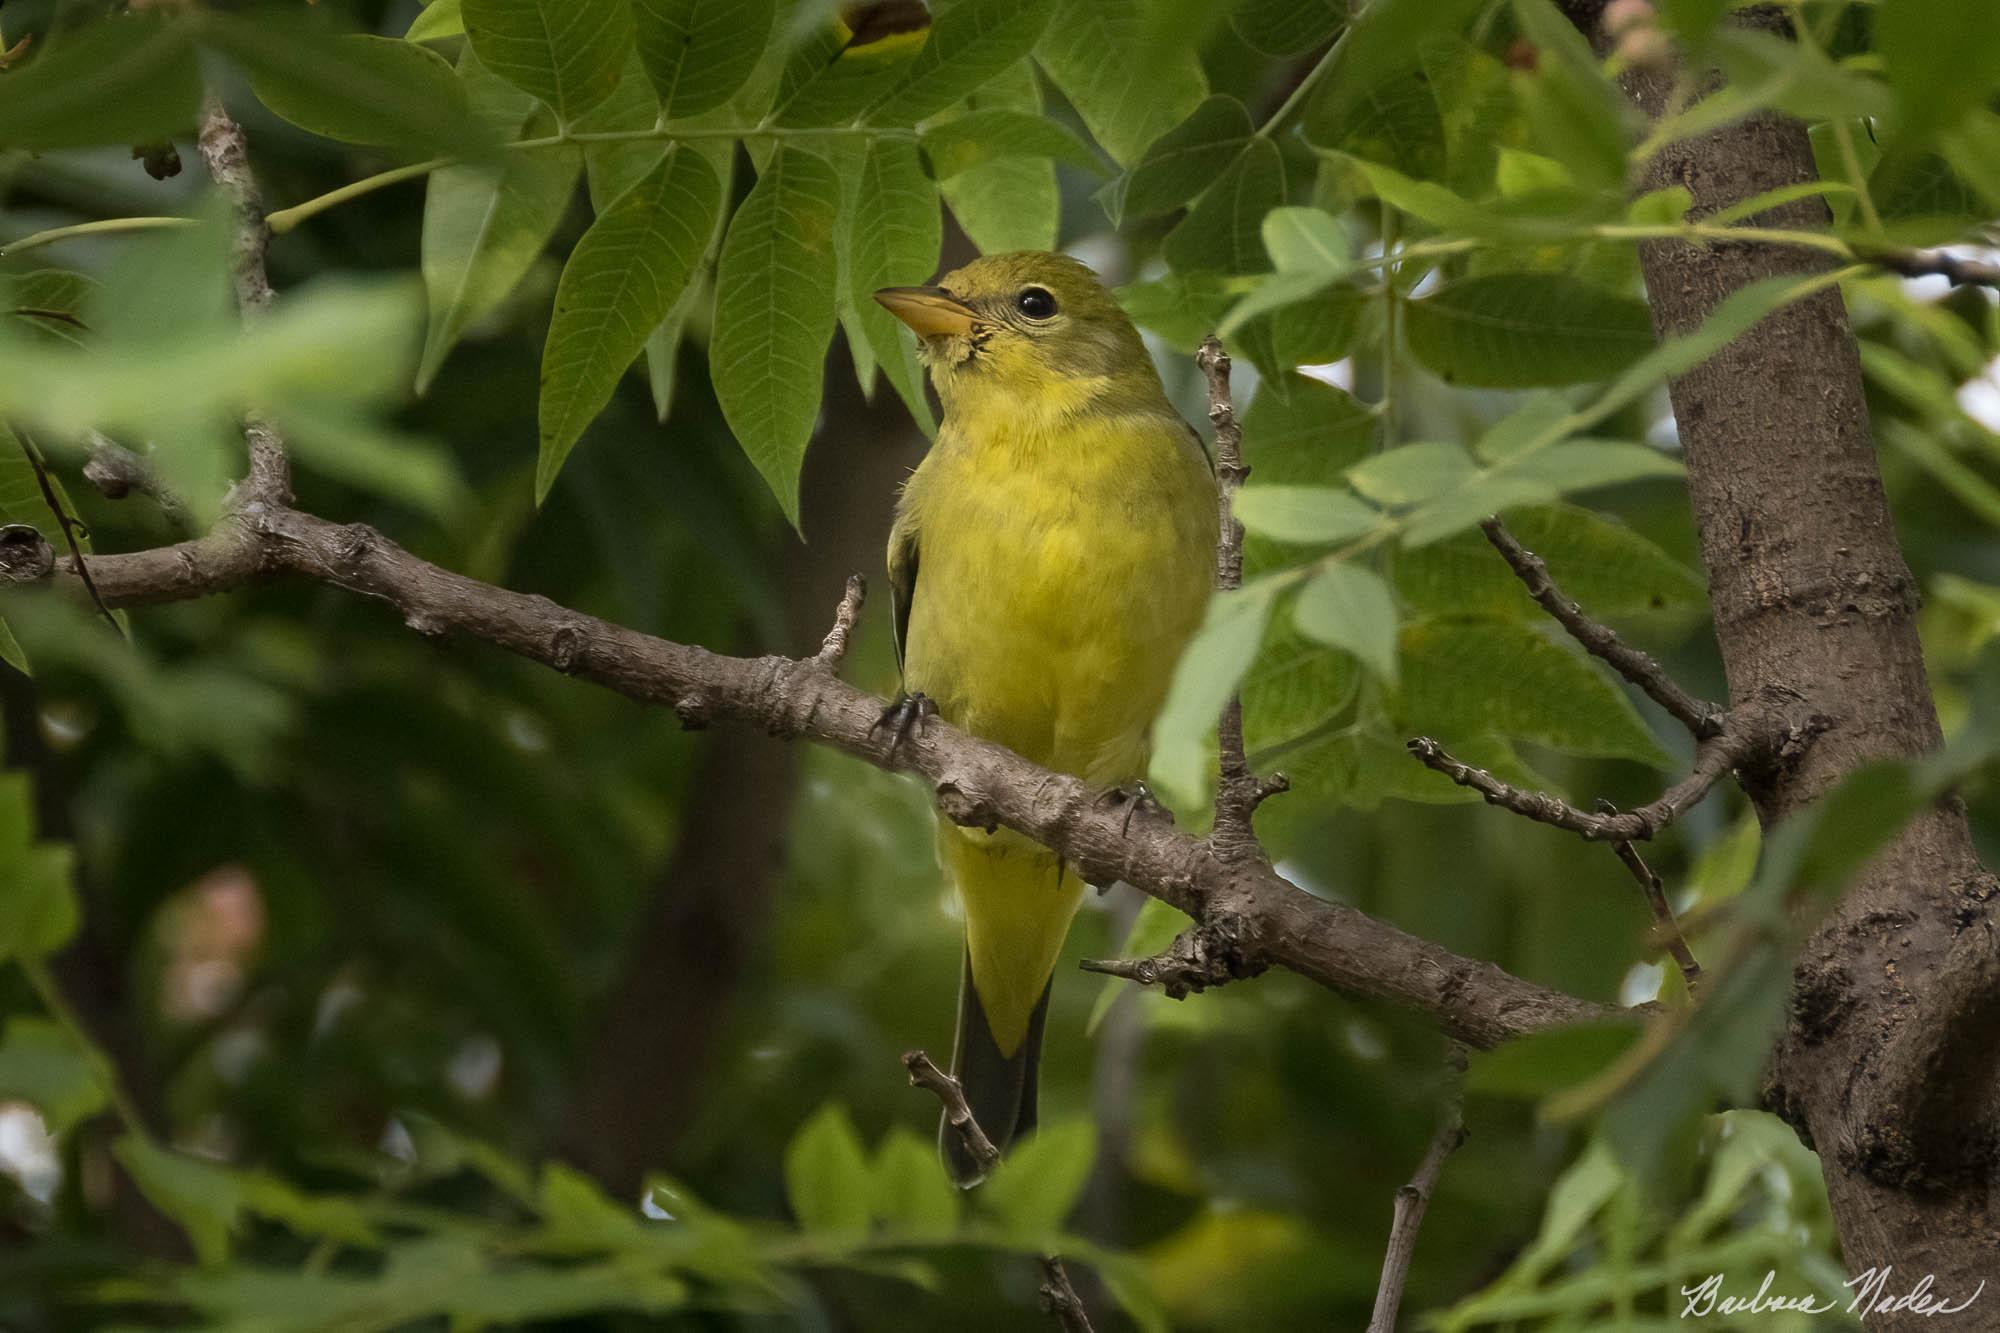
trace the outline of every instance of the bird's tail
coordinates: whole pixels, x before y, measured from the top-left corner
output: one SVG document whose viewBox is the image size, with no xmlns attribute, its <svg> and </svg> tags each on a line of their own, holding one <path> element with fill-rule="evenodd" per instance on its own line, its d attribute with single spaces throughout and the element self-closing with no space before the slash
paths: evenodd
<svg viewBox="0 0 2000 1333">
<path fill-rule="evenodd" d="M 942 854 L 966 912 L 966 949 L 952 1067 L 980 1127 L 1001 1151 L 1036 1125 L 1038 1066 L 1054 965 L 1082 894 L 1082 883 L 1048 852 L 1007 831 L 990 836 L 949 826 L 942 833 Z M 940 1125 L 940 1151 L 953 1178 L 964 1188 L 979 1183 L 984 1171 L 965 1149 L 957 1131 L 946 1121 Z"/>
</svg>

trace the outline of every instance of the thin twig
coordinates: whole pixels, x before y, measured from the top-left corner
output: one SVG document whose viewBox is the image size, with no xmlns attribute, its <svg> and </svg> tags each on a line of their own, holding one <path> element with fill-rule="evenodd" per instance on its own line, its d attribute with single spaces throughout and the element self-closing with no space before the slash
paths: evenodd
<svg viewBox="0 0 2000 1333">
<path fill-rule="evenodd" d="M 1158 985 L 1169 998 L 1178 999 L 1264 972 L 1266 964 L 1246 948 L 1238 918 L 1222 914 L 1211 921 L 1193 926 L 1179 934 L 1167 949 L 1154 956 L 1134 959 L 1084 959 L 1078 964 L 1083 971 L 1127 979 L 1141 985 Z"/>
<path fill-rule="evenodd" d="M 961 1082 L 938 1067 L 923 1050 L 915 1049 L 905 1052 L 901 1058 L 911 1085 L 932 1092 L 943 1108 L 946 1122 L 951 1125 L 968 1153 L 984 1173 L 990 1173 L 1000 1162 L 1003 1154 L 979 1125 L 968 1103 Z M 1054 1316 L 1064 1333 L 1093 1333 L 1086 1309 L 1070 1283 L 1060 1256 L 1046 1253 L 1039 1260 L 1044 1279 L 1039 1289 L 1043 1310 Z"/>
<path fill-rule="evenodd" d="M 1565 596 L 1551 579 L 1545 561 L 1521 545 L 1496 517 L 1481 523 L 1483 533 L 1526 587 L 1527 592 L 1585 649 L 1602 660 L 1643 691 L 1701 741 L 1720 733 L 1724 710 L 1717 705 L 1694 697 L 1683 690 L 1649 654 L 1624 644 L 1613 630 L 1591 619 L 1579 604 Z"/>
<path fill-rule="evenodd" d="M 1630 841 L 1613 843 L 1613 850 L 1640 886 L 1655 920 L 1656 932 L 1661 944 L 1674 959 L 1691 994 L 1698 989 L 1703 972 L 1686 941 L 1671 905 L 1667 899 L 1662 881 Z"/>
<path fill-rule="evenodd" d="M 120 629 L 117 619 L 105 602 L 93 580 L 83 559 L 78 530 L 83 529 L 83 538 L 87 539 L 88 531 L 79 519 L 70 514 L 56 492 L 43 454 L 25 429 L 17 429 L 16 434 L 22 451 L 32 470 L 44 501 L 63 536 L 86 592 L 98 612 L 114 630 Z"/>
<path fill-rule="evenodd" d="M 1060 1256 L 1046 1253 L 1039 1260 L 1044 1279 L 1038 1290 L 1043 1310 L 1055 1317 L 1063 1333 L 1095 1333 L 1087 1311 L 1071 1284 Z"/>
<path fill-rule="evenodd" d="M 1692 771 L 1653 802 L 1629 811 L 1593 814 L 1576 808 L 1553 794 L 1515 787 L 1487 772 L 1456 759 L 1431 737 L 1416 737 L 1407 742 L 1407 749 L 1417 761 L 1481 795 L 1486 802 L 1594 841 L 1622 842 L 1651 840 L 1686 810 L 1697 804 L 1715 784 L 1765 740 L 1747 725 L 1740 730 L 1727 729 L 1698 746 Z"/>
<path fill-rule="evenodd" d="M 821 666 L 830 671 L 837 670 L 844 657 L 861 608 L 865 600 L 866 584 L 862 575 L 856 572 L 847 579 L 843 596 L 837 607 L 834 623 L 825 637 L 816 659 Z"/>
<path fill-rule="evenodd" d="M 1207 383 L 1208 416 L 1215 432 L 1215 466 L 1219 531 L 1216 586 L 1224 592 L 1239 589 L 1242 581 L 1244 529 L 1233 513 L 1233 497 L 1250 474 L 1241 457 L 1242 431 L 1234 410 L 1230 379 L 1232 364 L 1219 339 L 1212 333 L 1202 341 L 1195 360 Z M 1261 782 L 1249 765 L 1245 751 L 1240 694 L 1232 693 L 1218 721 L 1219 767 L 1211 841 L 1219 858 L 1227 862 L 1257 859 L 1263 855 L 1252 825 L 1254 814 L 1261 802 L 1289 784 Z"/>
<path fill-rule="evenodd" d="M 271 236 L 258 187 L 248 161 L 246 140 L 240 127 L 230 118 L 218 97 L 210 93 L 204 103 L 198 139 L 201 153 L 212 179 L 230 201 L 232 209 L 231 264 L 239 309 L 245 319 L 254 319 L 268 308 L 275 297 L 268 278 L 266 259 Z M 250 468 L 235 498 L 238 503 L 290 503 L 291 495 L 289 464 L 281 437 L 268 423 L 253 417 L 246 424 Z"/>
<path fill-rule="evenodd" d="M 184 502 L 165 482 L 150 460 L 92 430 L 85 435 L 91 451 L 81 474 L 107 499 L 118 500 L 136 492 L 150 496 L 167 518 L 178 526 L 185 527 L 189 516 Z"/>
<path fill-rule="evenodd" d="M 2000 288 L 2000 264 L 1982 260 L 1965 258 L 1938 250 L 1891 250 L 1862 250 L 1862 257 L 1882 268 L 1905 277 L 1937 276 L 1946 278 L 1953 286 L 1976 285 Z"/>
<path fill-rule="evenodd" d="M 930 1091 L 943 1106 L 946 1119 L 958 1134 L 968 1153 L 985 1173 L 998 1166 L 1002 1153 L 977 1123 L 959 1081 L 939 1068 L 923 1050 L 915 1049 L 903 1053 L 902 1062 L 909 1075 L 910 1085 Z"/>
<path fill-rule="evenodd" d="M 1366 1333 L 1395 1333 L 1396 1321 L 1420 1227 L 1444 1163 L 1468 1137 L 1463 1118 L 1463 1084 L 1468 1062 L 1467 1051 L 1454 1042 L 1447 1059 L 1447 1075 L 1438 1125 L 1420 1165 L 1409 1182 L 1398 1189 L 1394 1204 L 1392 1225 L 1373 1311 Z"/>
</svg>

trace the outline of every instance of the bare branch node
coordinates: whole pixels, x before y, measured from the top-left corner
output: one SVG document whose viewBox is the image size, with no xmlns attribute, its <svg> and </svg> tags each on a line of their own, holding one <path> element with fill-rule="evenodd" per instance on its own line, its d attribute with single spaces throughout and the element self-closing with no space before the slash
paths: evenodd
<svg viewBox="0 0 2000 1333">
<path fill-rule="evenodd" d="M 1141 985 L 1157 986 L 1172 1000 L 1261 974 L 1268 967 L 1239 916 L 1220 912 L 1214 919 L 1185 929 L 1161 954 L 1137 959 L 1085 959 L 1079 965 L 1085 971 L 1126 979 Z"/>
<path fill-rule="evenodd" d="M 848 577 L 843 595 L 837 607 L 834 621 L 815 659 L 821 668 L 828 671 L 836 671 L 844 658 L 861 609 L 865 600 L 866 584 L 864 577 L 857 572 Z"/>
<path fill-rule="evenodd" d="M 909 1075 L 910 1085 L 930 1091 L 942 1104 L 947 1121 L 959 1135 L 967 1151 L 984 1172 L 992 1171 L 1001 1161 L 1001 1152 L 977 1123 L 959 1081 L 939 1068 L 922 1049 L 914 1049 L 903 1053 L 902 1062 Z"/>
<path fill-rule="evenodd" d="M 7 524 L 0 527 L 0 581 L 16 583 L 32 583 L 48 577 L 55 567 L 55 555 L 52 545 L 37 527 L 27 524 Z"/>
<path fill-rule="evenodd" d="M 1087 1311 L 1071 1284 L 1060 1256 L 1048 1253 L 1039 1258 L 1044 1280 L 1038 1289 L 1043 1310 L 1054 1317 L 1064 1333 L 1095 1333 Z"/>
</svg>

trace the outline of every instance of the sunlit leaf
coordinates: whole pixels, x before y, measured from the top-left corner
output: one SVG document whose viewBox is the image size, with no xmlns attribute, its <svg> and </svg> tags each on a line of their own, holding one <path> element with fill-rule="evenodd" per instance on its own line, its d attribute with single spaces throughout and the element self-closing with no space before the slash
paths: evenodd
<svg viewBox="0 0 2000 1333">
<path fill-rule="evenodd" d="M 674 120 L 708 111 L 723 104 L 742 86 L 763 53 L 772 28 L 775 11 L 773 0 L 630 0 L 637 51 L 657 97 L 661 119 Z"/>
<path fill-rule="evenodd" d="M 836 1239 L 858 1237 L 868 1230 L 872 1195 L 871 1175 L 866 1155 L 847 1111 L 837 1104 L 828 1103 L 799 1129 L 784 1152 L 784 1171 L 787 1199 L 802 1228 Z"/>
<path fill-rule="evenodd" d="M 995 1214 L 1009 1230 L 1027 1237 L 1041 1237 L 1056 1233 L 1075 1206 L 1090 1173 L 1096 1151 L 1096 1129 L 1090 1121 L 1079 1117 L 1042 1125 L 1034 1135 L 1016 1145 L 978 1192 L 979 1205 Z"/>
<path fill-rule="evenodd" d="M 1398 614 L 1393 595 L 1385 581 L 1371 570 L 1344 561 L 1328 564 L 1319 569 L 1297 596 L 1293 606 L 1294 624 L 1307 636 L 1353 654 L 1374 674 L 1393 685 L 1397 676 L 1397 642 Z"/>
<path fill-rule="evenodd" d="M 905 72 L 902 81 L 868 112 L 868 120 L 879 125 L 913 124 L 947 109 L 1029 55 L 1047 27 L 1056 0 L 961 0 L 935 14 L 927 41 Z"/>
</svg>

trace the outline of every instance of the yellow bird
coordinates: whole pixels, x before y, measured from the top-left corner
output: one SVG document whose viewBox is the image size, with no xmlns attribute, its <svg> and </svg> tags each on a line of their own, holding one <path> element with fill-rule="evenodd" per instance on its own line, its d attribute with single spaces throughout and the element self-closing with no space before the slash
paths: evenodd
<svg viewBox="0 0 2000 1333">
<path fill-rule="evenodd" d="M 891 714 L 900 728 L 927 711 L 1041 764 L 1140 798 L 1153 722 L 1180 651 L 1201 620 L 1213 577 L 1217 524 L 1213 477 L 1199 438 L 1171 405 L 1135 328 L 1086 266 L 1060 254 L 1025 252 L 979 258 L 930 287 L 885 288 L 874 297 L 914 331 L 944 412 L 936 443 L 903 488 L 887 557 L 905 694 Z M 1054 966 L 1084 886 L 1055 854 L 1009 831 L 968 830 L 940 819 L 940 858 L 964 906 L 965 962 L 952 1067 L 982 1128 L 1002 1148 L 1036 1124 L 1037 1067 Z M 941 1151 L 956 1180 L 969 1187 L 981 1176 L 947 1124 L 940 1127 Z"/>
</svg>

